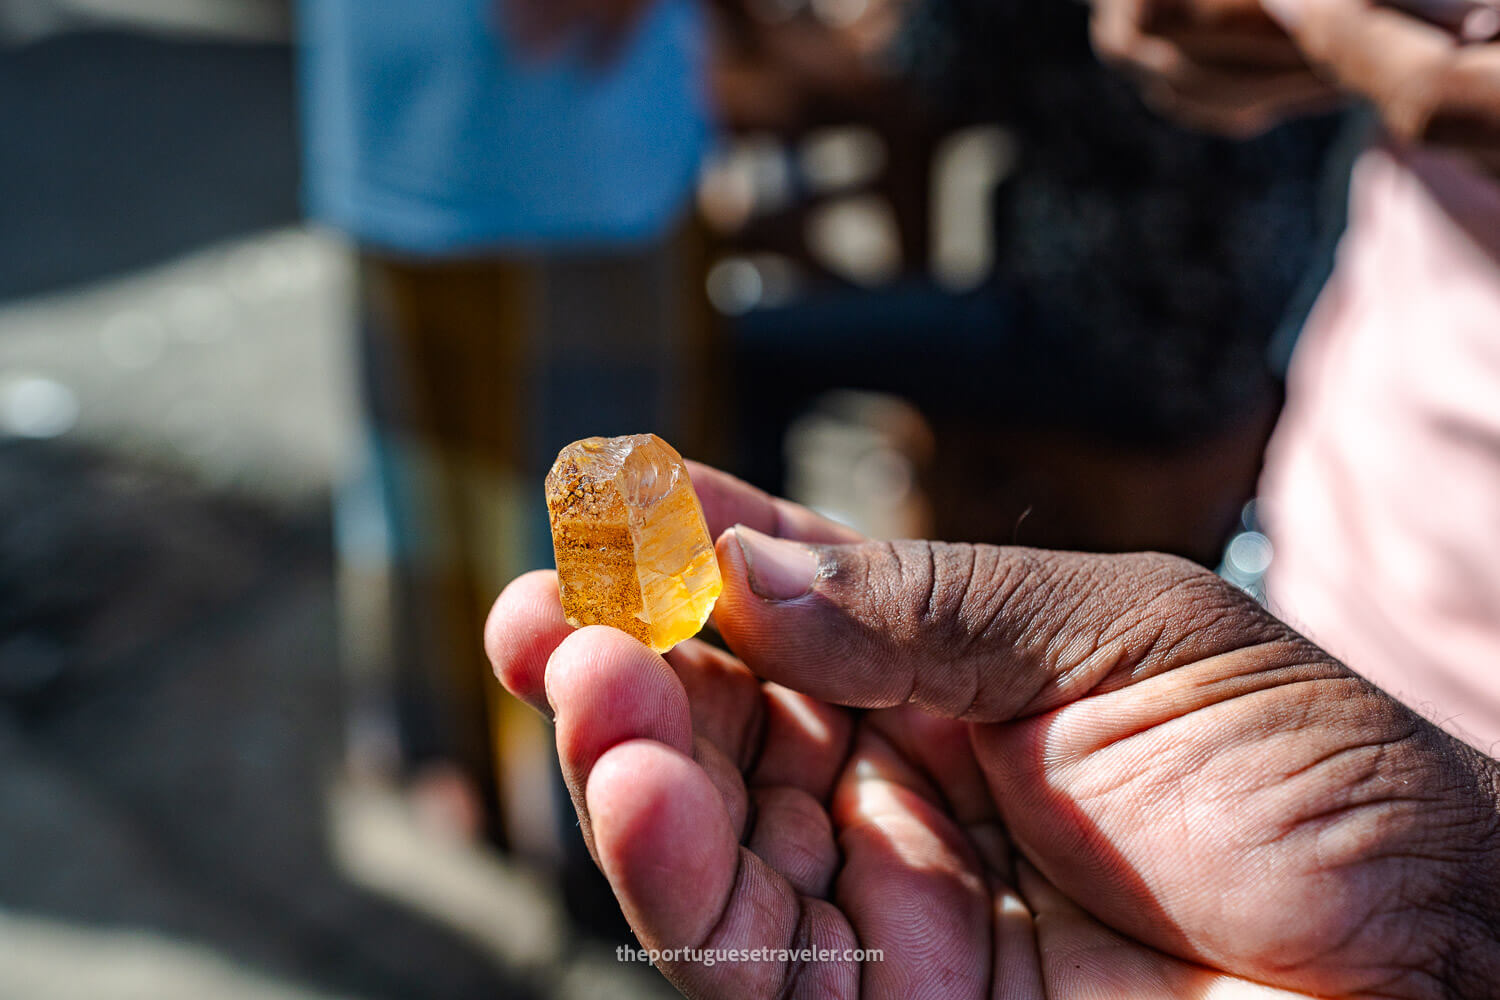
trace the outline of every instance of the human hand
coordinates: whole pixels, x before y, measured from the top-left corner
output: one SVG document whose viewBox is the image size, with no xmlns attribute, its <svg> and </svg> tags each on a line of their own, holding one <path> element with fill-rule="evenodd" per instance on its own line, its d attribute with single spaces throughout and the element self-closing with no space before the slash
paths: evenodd
<svg viewBox="0 0 1500 1000">
<path fill-rule="evenodd" d="M 1161 113 L 1190 127 L 1236 137 L 1248 137 L 1263 132 L 1287 116 L 1330 107 L 1337 91 L 1313 73 L 1298 48 L 1254 0 L 1093 0 L 1092 39 L 1099 58 L 1139 83 L 1143 98 Z"/>
<path fill-rule="evenodd" d="M 486 646 L 505 687 L 555 718 L 560 761 L 587 841 L 644 947 L 882 949 L 883 962 L 662 963 L 662 971 L 689 996 L 1042 997 L 1433 996 L 1484 995 L 1500 969 L 1491 922 L 1499 888 L 1495 767 L 1364 682 L 1208 572 L 1155 554 L 1111 557 L 921 542 L 863 543 L 845 529 L 699 465 L 691 472 L 712 528 L 744 523 L 717 542 L 726 583 L 714 619 L 736 658 L 693 640 L 660 657 L 615 630 L 566 626 L 551 572 L 525 575 L 501 594 L 486 629 Z"/>
<path fill-rule="evenodd" d="M 1388 130 L 1400 141 L 1461 150 L 1491 173 L 1500 173 L 1500 45 L 1489 40 L 1500 34 L 1500 13 L 1495 7 L 1467 0 L 1393 0 L 1387 5 L 1362 0 L 1263 0 L 1266 10 L 1280 22 L 1319 72 L 1341 90 L 1372 101 Z"/>
</svg>

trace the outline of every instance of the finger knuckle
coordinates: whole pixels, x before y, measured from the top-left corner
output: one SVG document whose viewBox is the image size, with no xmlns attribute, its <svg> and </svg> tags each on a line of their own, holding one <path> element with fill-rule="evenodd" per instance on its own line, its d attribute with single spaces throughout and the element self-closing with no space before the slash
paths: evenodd
<svg viewBox="0 0 1500 1000">
<path fill-rule="evenodd" d="M 1130 581 L 1129 588 L 1142 616 L 1153 618 L 1174 617 L 1196 618 L 1204 608 L 1223 602 L 1228 587 L 1215 573 L 1192 561 L 1172 555 L 1152 552 L 1126 557 L 1133 562 L 1121 577 Z"/>
<path fill-rule="evenodd" d="M 995 614 L 989 609 L 997 603 L 996 561 L 988 555 L 991 547 L 929 541 L 894 542 L 886 545 L 891 571 L 883 575 L 889 582 L 881 612 L 887 628 L 891 628 L 905 641 L 919 646 L 930 654 L 950 661 L 960 658 L 982 639 Z"/>
<path fill-rule="evenodd" d="M 1386 116 L 1388 129 L 1400 140 L 1411 143 L 1431 141 L 1438 138 L 1443 126 L 1455 123 L 1472 114 L 1469 105 L 1477 89 L 1462 64 L 1455 58 L 1448 58 L 1434 65 L 1407 85 L 1397 88 L 1387 102 Z"/>
<path fill-rule="evenodd" d="M 1134 649 L 1130 669 L 1150 664 L 1152 670 L 1165 669 L 1184 659 L 1292 637 L 1291 631 L 1264 612 L 1252 599 L 1203 566 L 1178 557 L 1153 553 L 1133 558 L 1139 560 L 1126 577 L 1132 581 L 1124 601 L 1134 607 L 1128 617 L 1135 623 L 1136 641 L 1126 644 Z"/>
<path fill-rule="evenodd" d="M 986 603 L 990 597 L 975 575 L 981 567 L 981 546 L 923 541 L 898 545 L 893 551 L 902 568 L 902 578 L 907 581 L 907 604 L 902 615 L 910 624 L 913 632 L 933 648 L 956 654 L 973 644 L 978 636 L 978 623 L 983 616 L 976 614 L 976 604 Z"/>
</svg>

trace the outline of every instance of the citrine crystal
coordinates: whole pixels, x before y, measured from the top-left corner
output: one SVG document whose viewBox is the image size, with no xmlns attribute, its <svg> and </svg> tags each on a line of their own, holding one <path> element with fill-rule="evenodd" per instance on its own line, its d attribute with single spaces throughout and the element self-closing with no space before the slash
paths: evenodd
<svg viewBox="0 0 1500 1000">
<path fill-rule="evenodd" d="M 608 438 L 591 437 L 564 447 L 547 477 L 545 487 L 563 610 L 568 622 L 576 627 L 601 624 L 621 629 L 661 653 L 701 630 L 723 586 L 703 511 L 681 456 L 654 433 Z"/>
</svg>

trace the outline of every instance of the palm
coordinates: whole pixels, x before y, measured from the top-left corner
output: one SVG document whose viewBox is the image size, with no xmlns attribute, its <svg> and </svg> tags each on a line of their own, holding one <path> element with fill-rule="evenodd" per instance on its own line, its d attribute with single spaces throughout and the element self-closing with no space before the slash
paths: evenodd
<svg viewBox="0 0 1500 1000">
<path fill-rule="evenodd" d="M 1422 888 L 1434 882 L 1414 859 L 1425 839 L 1421 790 L 1375 780 L 1377 762 L 1396 744 L 1415 735 L 1373 690 L 1351 675 L 1288 683 L 1280 674 L 1284 664 L 1252 654 L 1203 661 L 1015 723 L 975 727 L 974 744 L 1014 843 L 1057 886 L 1114 929 L 1161 950 L 1260 979 L 1336 995 L 1399 991 L 1429 959 L 1411 930 Z M 1336 696 L 1309 697 L 1323 684 L 1337 687 Z"/>
</svg>

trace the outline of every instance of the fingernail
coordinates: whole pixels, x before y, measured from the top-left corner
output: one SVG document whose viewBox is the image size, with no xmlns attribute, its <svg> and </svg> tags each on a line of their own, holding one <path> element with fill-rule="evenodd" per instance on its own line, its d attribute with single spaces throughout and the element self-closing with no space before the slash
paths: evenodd
<svg viewBox="0 0 1500 1000">
<path fill-rule="evenodd" d="M 1261 0 L 1261 5 L 1265 12 L 1283 28 L 1289 31 L 1294 30 L 1300 18 L 1301 12 L 1298 0 Z"/>
<path fill-rule="evenodd" d="M 742 525 L 735 525 L 735 536 L 745 560 L 749 585 L 754 593 L 770 600 L 787 601 L 809 593 L 818 577 L 820 562 L 817 552 L 811 547 L 795 542 L 771 537 Z"/>
<path fill-rule="evenodd" d="M 1460 40 L 1470 44 L 1493 42 L 1500 34 L 1500 10 L 1489 6 L 1481 6 L 1469 12 L 1463 19 L 1460 30 Z"/>
</svg>

